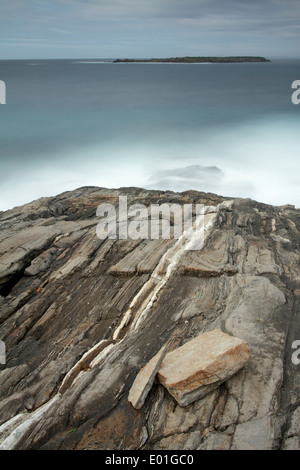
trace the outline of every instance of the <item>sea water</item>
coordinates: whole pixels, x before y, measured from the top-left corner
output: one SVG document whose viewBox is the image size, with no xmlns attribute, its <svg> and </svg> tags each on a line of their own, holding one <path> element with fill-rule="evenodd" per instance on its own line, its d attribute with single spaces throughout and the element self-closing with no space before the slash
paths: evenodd
<svg viewBox="0 0 300 470">
<path fill-rule="evenodd" d="M 292 83 L 300 78 L 300 60 L 274 60 L 265 63 L 197 64 L 114 63 L 111 59 L 69 60 L 12 60 L 0 61 L 0 79 L 6 86 L 6 104 L 0 105 L 0 210 L 5 210 L 43 196 L 54 196 L 61 192 L 88 185 L 112 188 L 135 186 L 151 189 L 182 191 L 192 189 L 211 192 L 230 197 L 249 197 L 258 201 L 278 205 L 289 203 L 300 207 L 300 163 L 299 154 L 300 106 L 292 103 Z"/>
</svg>

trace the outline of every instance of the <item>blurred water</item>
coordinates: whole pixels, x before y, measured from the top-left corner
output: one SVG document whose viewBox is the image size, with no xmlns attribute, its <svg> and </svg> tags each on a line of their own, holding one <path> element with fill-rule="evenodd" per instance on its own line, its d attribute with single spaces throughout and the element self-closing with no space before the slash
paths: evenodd
<svg viewBox="0 0 300 470">
<path fill-rule="evenodd" d="M 267 63 L 223 64 L 116 64 L 101 59 L 79 60 L 0 61 L 0 79 L 6 83 L 6 105 L 0 105 L 0 210 L 4 210 L 42 196 L 55 195 L 63 191 L 87 185 L 106 187 L 135 186 L 178 191 L 194 189 L 232 196 L 250 197 L 257 200 L 274 204 L 290 203 L 300 207 L 299 180 L 299 138 L 300 106 L 291 104 L 292 82 L 300 77 L 300 61 L 278 60 Z"/>
</svg>

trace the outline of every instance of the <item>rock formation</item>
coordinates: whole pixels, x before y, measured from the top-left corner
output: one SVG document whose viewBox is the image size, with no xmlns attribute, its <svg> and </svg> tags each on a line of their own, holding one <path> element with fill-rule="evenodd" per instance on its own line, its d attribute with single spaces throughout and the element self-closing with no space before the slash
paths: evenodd
<svg viewBox="0 0 300 470">
<path fill-rule="evenodd" d="M 5 344 L 6 364 L 0 364 L 0 449 L 152 449 L 300 449 L 299 409 L 300 393 L 300 366 L 294 344 L 300 337 L 299 299 L 300 291 L 300 211 L 291 206 L 274 207 L 248 199 L 230 199 L 211 194 L 192 191 L 181 193 L 151 191 L 135 188 L 105 189 L 90 187 L 39 200 L 0 214 L 0 340 Z M 109 203 L 117 206 L 119 195 L 127 195 L 129 204 L 200 203 L 205 205 L 205 242 L 200 251 L 184 250 L 186 240 L 99 239 L 96 234 L 97 219 L 96 210 L 100 204 Z M 251 356 L 233 375 L 225 376 L 207 393 L 182 406 L 168 390 L 163 375 L 168 359 L 195 338 L 214 330 L 240 340 L 250 348 Z M 208 351 L 214 364 L 219 342 Z M 145 381 L 139 389 L 132 389 L 138 375 Z M 130 399 L 134 390 L 138 406 L 134 407 Z M 186 383 L 180 383 L 181 392 L 187 392 Z"/>
<path fill-rule="evenodd" d="M 241 369 L 250 358 L 250 351 L 246 342 L 237 338 L 224 333 L 219 328 L 199 335 L 182 346 L 172 351 L 166 355 L 157 371 L 159 382 L 163 384 L 169 392 L 181 406 L 186 406 L 201 398 L 214 389 Z"/>
</svg>

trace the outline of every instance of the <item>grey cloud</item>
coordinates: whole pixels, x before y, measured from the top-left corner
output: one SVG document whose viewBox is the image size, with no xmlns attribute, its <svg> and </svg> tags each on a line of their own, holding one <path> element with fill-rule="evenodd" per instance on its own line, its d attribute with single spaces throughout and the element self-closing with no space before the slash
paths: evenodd
<svg viewBox="0 0 300 470">
<path fill-rule="evenodd" d="M 139 57 L 147 57 L 161 52 L 161 56 L 177 53 L 190 54 L 202 43 L 206 55 L 221 54 L 228 50 L 233 52 L 251 50 L 257 55 L 297 55 L 296 42 L 299 38 L 300 0 L 184 0 L 106 0 L 11 0 L 7 2 L 0 2 L 0 37 L 3 47 L 2 58 L 17 56 L 41 56 L 43 44 L 46 57 L 73 57 L 75 50 L 85 51 L 89 58 L 97 52 L 103 57 L 124 54 Z M 15 41 L 6 41 L 4 37 L 14 37 Z M 282 41 L 282 37 L 289 39 L 289 43 Z"/>
<path fill-rule="evenodd" d="M 17 18 L 26 20 L 30 22 L 47 20 L 52 21 L 64 19 L 68 24 L 73 20 L 93 22 L 102 22 L 118 20 L 127 21 L 143 20 L 152 21 L 161 21 L 194 25 L 198 25 L 202 28 L 215 30 L 225 28 L 247 29 L 279 25 L 299 25 L 300 11 L 300 0 L 253 0 L 249 1 L 233 0 L 181 0 L 72 0 L 26 0 L 11 0 L 0 5 L 0 17 L 11 19 L 14 12 Z"/>
<path fill-rule="evenodd" d="M 177 29 L 179 34 L 185 31 L 190 33 L 198 31 L 207 32 L 228 33 L 241 32 L 260 33 L 280 36 L 288 30 L 290 36 L 298 36 L 298 30 L 290 28 L 299 24 L 300 12 L 300 0 L 253 0 L 249 1 L 233 0 L 178 0 L 129 0 L 125 1 L 119 0 L 104 0 L 100 1 L 92 0 L 61 0 L 62 4 L 68 7 L 70 16 L 89 23 L 100 24 L 119 22 L 124 29 L 126 23 L 134 30 L 139 27 L 143 29 L 154 27 L 160 28 L 166 32 Z"/>
<path fill-rule="evenodd" d="M 300 4 L 298 0 L 253 0 L 249 1 L 233 0 L 184 0 L 137 0 L 39 0 L 11 0 L 8 2 L 3 2 L 0 6 L 0 13 L 11 12 L 15 10 L 17 14 L 23 10 L 29 14 L 35 11 L 48 10 L 52 12 L 56 11 L 57 15 L 68 13 L 69 16 L 80 14 L 84 17 L 94 14 L 98 20 L 103 16 L 114 16 L 135 17 L 176 18 L 201 18 L 211 15 L 240 17 L 247 16 L 271 18 L 295 18 L 300 12 Z"/>
<path fill-rule="evenodd" d="M 253 0 L 249 1 L 233 0 L 184 0 L 142 0 L 75 0 L 58 0 L 57 5 L 65 6 L 69 8 L 69 13 L 79 14 L 87 18 L 99 20 L 104 16 L 108 17 L 137 18 L 185 19 L 208 18 L 211 16 L 239 18 L 251 18 L 256 19 L 263 18 L 271 20 L 275 18 L 285 18 L 294 19 L 300 12 L 300 4 L 298 0 Z M 17 0 L 11 0 L 12 3 Z"/>
</svg>

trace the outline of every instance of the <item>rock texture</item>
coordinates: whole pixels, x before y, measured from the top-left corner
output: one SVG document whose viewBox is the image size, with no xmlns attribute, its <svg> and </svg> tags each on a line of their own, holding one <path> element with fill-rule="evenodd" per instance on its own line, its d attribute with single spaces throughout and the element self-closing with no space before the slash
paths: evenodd
<svg viewBox="0 0 300 470">
<path fill-rule="evenodd" d="M 233 375 L 244 366 L 250 357 L 250 351 L 246 342 L 237 338 L 224 333 L 219 328 L 199 335 L 182 346 L 167 354 L 158 370 L 158 381 L 163 384 L 180 405 L 186 406 L 203 397 Z"/>
<path fill-rule="evenodd" d="M 238 449 L 300 449 L 299 436 L 300 366 L 292 362 L 293 342 L 300 339 L 299 303 L 300 281 L 300 211 L 291 206 L 275 207 L 246 199 L 230 200 L 219 196 L 191 191 L 179 194 L 130 188 L 114 190 L 88 187 L 49 198 L 44 198 L 0 214 L 0 340 L 6 343 L 6 364 L 0 366 L 0 448 L 5 449 Z M 140 409 L 135 409 L 127 398 L 139 371 L 168 343 L 174 351 L 199 335 L 216 329 L 243 340 L 250 346 L 251 358 L 243 368 L 204 396 L 183 407 L 171 395 L 161 383 L 154 383 Z M 99 240 L 96 235 L 96 207 L 103 203 L 118 204 L 119 195 L 128 195 L 128 204 L 202 203 L 206 206 L 204 247 L 198 251 L 184 250 L 185 240 Z"/>
<path fill-rule="evenodd" d="M 167 347 L 165 344 L 158 353 L 140 370 L 129 392 L 128 400 L 132 404 L 134 408 L 139 409 L 144 405 L 146 398 L 148 394 L 151 389 L 162 362 L 164 358 L 167 351 Z"/>
</svg>

